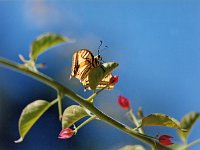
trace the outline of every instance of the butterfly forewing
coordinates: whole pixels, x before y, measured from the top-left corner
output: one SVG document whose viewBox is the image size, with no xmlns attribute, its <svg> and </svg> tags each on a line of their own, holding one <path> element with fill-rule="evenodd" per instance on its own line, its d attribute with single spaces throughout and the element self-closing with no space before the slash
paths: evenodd
<svg viewBox="0 0 200 150">
<path fill-rule="evenodd" d="M 74 53 L 72 61 L 72 70 L 70 78 L 71 77 L 75 77 L 81 81 L 82 83 L 84 80 L 88 75 L 90 70 L 98 64 L 94 64 L 94 62 L 96 62 L 93 55 L 90 51 L 85 49 L 82 49 Z"/>
</svg>

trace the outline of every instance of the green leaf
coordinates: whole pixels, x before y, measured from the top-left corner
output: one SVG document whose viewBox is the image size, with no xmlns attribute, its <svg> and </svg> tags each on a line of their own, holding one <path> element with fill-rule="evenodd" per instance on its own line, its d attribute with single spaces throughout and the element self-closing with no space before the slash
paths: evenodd
<svg viewBox="0 0 200 150">
<path fill-rule="evenodd" d="M 77 121 L 86 116 L 88 116 L 88 113 L 80 106 L 76 105 L 72 105 L 70 106 L 64 110 L 64 111 L 62 119 L 62 128 L 64 129 L 69 127 L 75 123 Z"/>
<path fill-rule="evenodd" d="M 183 117 L 181 121 L 181 127 L 189 132 L 177 131 L 179 136 L 182 140 L 184 142 L 186 142 L 189 134 L 192 127 L 195 123 L 200 117 L 200 113 L 194 112 L 192 112 L 188 114 Z"/>
<path fill-rule="evenodd" d="M 148 116 L 143 118 L 142 121 L 142 126 L 166 126 L 164 127 L 174 128 L 181 129 L 181 127 L 179 121 L 178 121 L 174 118 L 168 116 L 164 114 L 154 113 L 156 114 L 151 114 Z"/>
<path fill-rule="evenodd" d="M 172 145 L 166 147 L 168 147 L 172 150 L 188 150 L 183 148 L 186 146 L 179 144 L 174 144 Z"/>
<path fill-rule="evenodd" d="M 143 146 L 139 145 L 127 145 L 123 147 L 118 150 L 145 150 Z"/>
<path fill-rule="evenodd" d="M 31 60 L 35 61 L 39 55 L 48 49 L 52 47 L 62 43 L 64 42 L 68 42 L 69 40 L 70 39 L 61 36 L 57 34 L 51 33 L 48 33 L 44 34 L 40 36 L 35 40 L 32 42 L 30 54 L 29 56 Z"/>
<path fill-rule="evenodd" d="M 15 142 L 15 143 L 19 143 L 19 142 L 23 141 L 23 140 L 25 136 L 31 128 L 44 112 L 51 106 L 49 102 L 42 100 L 37 100 L 27 105 L 23 110 L 20 117 L 19 122 L 19 129 L 20 139 L 16 141 Z"/>
<path fill-rule="evenodd" d="M 109 63 L 104 63 L 101 65 L 97 67 L 92 69 L 89 74 L 89 84 L 91 89 L 94 90 L 95 90 L 99 82 L 102 81 L 103 78 L 114 69 L 117 67 L 118 67 L 118 63 L 112 62 L 107 62 Z"/>
</svg>

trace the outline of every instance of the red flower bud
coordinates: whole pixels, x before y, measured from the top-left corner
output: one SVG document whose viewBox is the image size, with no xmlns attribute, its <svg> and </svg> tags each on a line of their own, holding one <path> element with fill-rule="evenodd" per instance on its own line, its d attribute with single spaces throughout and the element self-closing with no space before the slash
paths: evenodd
<svg viewBox="0 0 200 150">
<path fill-rule="evenodd" d="M 121 108 L 126 110 L 130 109 L 130 101 L 125 97 L 120 95 L 118 98 L 118 103 Z"/>
<path fill-rule="evenodd" d="M 170 139 L 174 137 L 167 135 L 163 135 L 159 137 L 159 143 L 165 146 L 168 146 L 173 144 L 175 143 L 172 143 Z"/>
<path fill-rule="evenodd" d="M 118 81 L 119 77 L 117 76 L 112 76 L 110 80 L 110 84 L 116 84 Z"/>
<path fill-rule="evenodd" d="M 72 137 L 74 133 L 74 131 L 73 130 L 69 128 L 64 128 L 66 129 L 63 129 L 60 133 L 58 138 L 63 139 L 67 139 Z"/>
</svg>

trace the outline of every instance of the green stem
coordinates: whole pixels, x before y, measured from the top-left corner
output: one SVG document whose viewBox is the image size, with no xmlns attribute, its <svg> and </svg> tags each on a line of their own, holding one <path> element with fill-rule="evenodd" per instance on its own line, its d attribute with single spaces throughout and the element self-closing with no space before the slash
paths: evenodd
<svg viewBox="0 0 200 150">
<path fill-rule="evenodd" d="M 50 106 L 52 106 L 59 101 L 57 100 L 59 99 L 56 99 L 50 102 Z"/>
<path fill-rule="evenodd" d="M 8 67 L 15 70 L 25 74 L 42 82 L 48 85 L 64 94 L 66 96 L 72 99 L 76 102 L 83 106 L 89 110 L 101 120 L 124 132 L 152 146 L 152 148 L 155 148 L 155 145 L 154 140 L 145 137 L 139 133 L 134 131 L 132 131 L 132 129 L 125 125 L 115 120 L 104 113 L 102 112 L 90 103 L 80 96 L 69 89 L 58 83 L 49 77 L 41 73 L 37 73 L 27 69 L 16 63 L 0 57 L 0 64 L 6 67 Z M 170 150 L 170 148 L 163 146 L 158 143 L 157 143 L 156 147 L 161 149 L 164 150 Z"/>
<path fill-rule="evenodd" d="M 51 78 L 41 73 L 30 71 L 32 70 L 29 70 L 22 65 L 8 60 L 4 58 L 0 57 L 0 64 L 4 65 L 5 66 L 10 67 L 10 68 L 22 73 L 35 79 L 39 80 L 53 88 L 57 90 L 61 90 L 57 87 L 61 87 L 59 86 L 61 85 L 56 82 Z"/>
<path fill-rule="evenodd" d="M 78 130 L 85 125 L 91 121 L 97 118 L 96 116 L 93 116 L 91 117 L 85 121 L 77 127 L 75 128 L 75 132 L 76 134 Z"/>
<path fill-rule="evenodd" d="M 185 150 L 196 144 L 200 142 L 200 139 L 198 139 L 194 141 L 189 144 L 188 144 L 182 148 L 181 149 L 181 150 Z"/>
<path fill-rule="evenodd" d="M 139 127 L 140 126 L 137 119 L 132 110 L 131 108 L 128 112 L 129 115 L 132 121 L 136 126 L 137 127 Z M 138 130 L 140 133 L 144 133 L 143 129 L 142 128 L 138 128 Z"/>
<path fill-rule="evenodd" d="M 107 85 L 107 86 L 101 89 L 96 92 L 94 92 L 91 96 L 86 99 L 86 101 L 91 102 L 92 103 L 94 98 L 105 89 L 110 85 Z"/>
<path fill-rule="evenodd" d="M 57 94 L 58 104 L 59 118 L 60 122 L 62 119 L 62 100 L 63 94 L 58 91 L 57 93 L 59 94 Z"/>
</svg>

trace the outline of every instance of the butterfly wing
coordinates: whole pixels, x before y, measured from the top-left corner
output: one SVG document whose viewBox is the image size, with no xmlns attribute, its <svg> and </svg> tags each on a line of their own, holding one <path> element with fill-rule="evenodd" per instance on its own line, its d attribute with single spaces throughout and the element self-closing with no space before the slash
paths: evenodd
<svg viewBox="0 0 200 150">
<path fill-rule="evenodd" d="M 114 88 L 114 84 L 110 84 L 110 79 L 114 76 L 110 73 L 106 75 L 102 80 L 102 82 L 101 80 L 96 88 L 99 89 L 101 89 L 107 87 L 105 88 L 110 90 Z M 91 90 L 90 86 L 89 85 L 89 77 L 88 75 L 82 83 L 85 89 L 87 89 Z"/>
<path fill-rule="evenodd" d="M 109 89 L 109 90 L 114 88 L 114 84 L 110 84 L 110 79 L 114 76 L 110 73 L 106 75 L 102 80 L 103 81 L 100 81 L 97 87 L 98 88 L 103 88 L 107 86 L 108 84 L 109 86 L 105 89 Z"/>
<path fill-rule="evenodd" d="M 74 77 L 80 80 L 80 82 L 83 82 L 88 75 L 90 70 L 95 66 L 93 65 L 95 61 L 94 62 L 94 57 L 92 53 L 88 50 L 86 49 L 82 49 L 74 53 L 72 61 L 72 68 L 70 78 L 73 77 Z"/>
<path fill-rule="evenodd" d="M 91 89 L 89 85 L 89 74 L 92 69 L 102 64 L 99 60 L 99 57 L 94 57 L 92 53 L 88 50 L 86 49 L 82 49 L 74 53 L 72 61 L 72 68 L 70 78 L 73 77 L 74 77 L 80 80 L 80 81 L 83 85 L 85 89 Z M 102 88 L 106 87 L 106 89 L 113 89 L 114 87 L 114 85 L 109 83 L 112 76 L 111 72 L 110 74 L 109 72 L 99 83 L 97 87 L 98 88 Z M 108 85 L 110 86 L 107 86 Z"/>
</svg>

